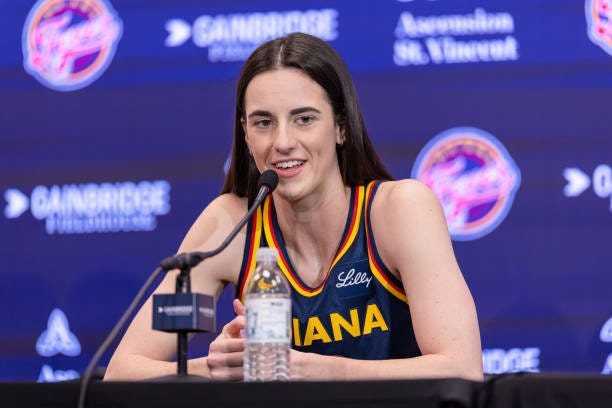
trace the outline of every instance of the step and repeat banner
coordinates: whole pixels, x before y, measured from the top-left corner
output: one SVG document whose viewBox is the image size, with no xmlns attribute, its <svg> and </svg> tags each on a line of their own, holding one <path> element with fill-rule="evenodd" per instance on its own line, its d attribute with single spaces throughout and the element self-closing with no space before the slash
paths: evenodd
<svg viewBox="0 0 612 408">
<path fill-rule="evenodd" d="M 417 178 L 431 187 L 443 205 L 459 263 L 474 295 L 479 314 L 485 372 L 492 374 L 523 371 L 612 373 L 612 1 L 608 0 L 500 0 L 270 1 L 0 0 L 0 271 L 0 380 L 58 381 L 76 378 L 159 261 L 175 252 L 192 221 L 220 191 L 231 145 L 235 86 L 240 67 L 252 50 L 264 41 L 296 31 L 311 33 L 330 43 L 342 55 L 354 77 L 369 131 L 390 172 L 397 178 Z M 218 300 L 219 327 L 231 318 L 231 287 Z M 202 356 L 212 335 L 197 336 L 189 352 Z"/>
</svg>

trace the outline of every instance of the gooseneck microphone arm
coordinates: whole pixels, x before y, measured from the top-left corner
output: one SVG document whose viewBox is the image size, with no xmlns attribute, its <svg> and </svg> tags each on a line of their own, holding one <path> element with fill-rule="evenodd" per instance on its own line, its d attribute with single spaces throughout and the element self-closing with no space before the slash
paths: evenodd
<svg viewBox="0 0 612 408">
<path fill-rule="evenodd" d="M 272 170 L 267 170 L 260 176 L 258 193 L 252 205 L 249 209 L 247 213 L 229 234 L 219 247 L 211 251 L 205 252 L 194 252 L 182 253 L 165 259 L 159 264 L 164 270 L 192 268 L 196 266 L 205 259 L 209 258 L 216 255 L 225 249 L 250 218 L 259 205 L 263 202 L 264 198 L 275 189 L 278 183 L 278 175 Z"/>
<path fill-rule="evenodd" d="M 278 175 L 272 170 L 268 170 L 261 175 L 258 182 L 258 193 L 247 213 L 228 235 L 221 245 L 212 251 L 204 252 L 193 252 L 183 253 L 165 259 L 159 264 L 164 270 L 181 269 L 176 278 L 176 295 L 154 295 L 154 318 L 153 329 L 177 333 L 177 375 L 182 376 L 187 376 L 188 346 L 188 333 L 200 331 L 215 331 L 214 326 L 202 325 L 198 324 L 197 314 L 190 320 L 194 323 L 187 326 L 179 324 L 174 318 L 164 318 L 157 315 L 155 311 L 164 306 L 182 304 L 188 307 L 199 309 L 201 301 L 197 299 L 198 295 L 191 293 L 190 271 L 202 261 L 216 255 L 225 249 L 243 227 L 264 199 L 278 185 Z M 201 303 L 207 302 L 202 298 Z"/>
<path fill-rule="evenodd" d="M 164 259 L 148 278 L 119 320 L 97 350 L 85 370 L 81 382 L 78 403 L 78 408 L 84 408 L 88 386 L 95 368 L 101 358 L 115 339 L 127 320 L 134 311 L 150 287 L 161 272 L 167 271 L 173 269 L 180 269 L 182 274 L 186 273 L 205 259 L 216 255 L 225 249 L 251 217 L 253 213 L 263 201 L 267 195 L 271 193 L 276 187 L 278 183 L 278 176 L 274 170 L 266 170 L 261 174 L 258 184 L 258 193 L 252 205 L 245 216 L 229 234 L 219 247 L 211 251 L 205 252 L 195 252 L 183 253 Z"/>
</svg>

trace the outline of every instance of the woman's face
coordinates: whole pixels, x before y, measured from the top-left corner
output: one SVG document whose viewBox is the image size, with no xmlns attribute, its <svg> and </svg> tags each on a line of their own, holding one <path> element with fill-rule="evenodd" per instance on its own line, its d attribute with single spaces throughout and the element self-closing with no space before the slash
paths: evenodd
<svg viewBox="0 0 612 408">
<path fill-rule="evenodd" d="M 279 176 L 278 194 L 289 200 L 297 200 L 319 190 L 323 192 L 326 185 L 337 177 L 341 178 L 336 153 L 336 144 L 342 144 L 344 135 L 334 120 L 334 114 L 324 89 L 307 75 L 298 69 L 284 68 L 264 72 L 255 76 L 247 86 L 244 99 L 245 118 L 243 122 L 245 140 L 260 172 L 270 169 L 275 170 Z"/>
</svg>

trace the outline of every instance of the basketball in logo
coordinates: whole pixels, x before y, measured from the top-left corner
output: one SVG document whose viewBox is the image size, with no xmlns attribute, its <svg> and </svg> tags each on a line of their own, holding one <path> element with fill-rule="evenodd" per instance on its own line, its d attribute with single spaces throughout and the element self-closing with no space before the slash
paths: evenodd
<svg viewBox="0 0 612 408">
<path fill-rule="evenodd" d="M 612 55 L 612 0 L 586 0 L 585 8 L 587 23 L 587 27 L 589 38 L 597 45 L 604 49 L 608 54 Z"/>
<path fill-rule="evenodd" d="M 24 69 L 46 87 L 60 91 L 71 91 L 85 87 L 100 77 L 109 65 L 115 53 L 116 47 L 122 33 L 122 23 L 110 4 L 104 0 L 39 0 L 32 8 L 25 22 L 22 39 L 22 46 L 24 57 Z"/>
<path fill-rule="evenodd" d="M 412 177 L 425 183 L 438 197 L 443 207 L 452 240 L 465 241 L 477 239 L 493 231 L 503 220 L 511 208 L 515 194 L 520 184 L 520 172 L 505 148 L 495 137 L 482 130 L 469 127 L 461 127 L 447 130 L 434 137 L 419 154 L 412 170 Z"/>
</svg>

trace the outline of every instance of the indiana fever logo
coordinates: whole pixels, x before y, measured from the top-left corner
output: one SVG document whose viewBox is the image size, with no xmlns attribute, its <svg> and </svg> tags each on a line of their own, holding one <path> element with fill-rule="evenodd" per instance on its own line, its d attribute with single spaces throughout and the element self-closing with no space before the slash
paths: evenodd
<svg viewBox="0 0 612 408">
<path fill-rule="evenodd" d="M 443 132 L 430 141 L 420 153 L 412 170 L 412 177 L 420 180 L 430 187 L 440 200 L 444 210 L 452 239 L 462 241 L 477 239 L 494 230 L 503 220 L 510 209 L 517 189 L 520 183 L 520 172 L 502 144 L 491 135 L 479 129 L 466 127 L 449 129 Z"/>
<path fill-rule="evenodd" d="M 587 0 L 585 8 L 588 27 L 588 33 L 591 40 L 602 48 L 608 53 L 612 55 L 612 0 Z"/>
<path fill-rule="evenodd" d="M 106 69 L 114 56 L 117 44 L 122 34 L 122 23 L 109 3 L 104 0 L 39 0 L 30 11 L 23 30 L 22 43 L 25 70 L 47 87 L 61 91 L 71 91 L 85 87 L 97 79 Z"/>
</svg>

